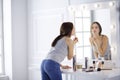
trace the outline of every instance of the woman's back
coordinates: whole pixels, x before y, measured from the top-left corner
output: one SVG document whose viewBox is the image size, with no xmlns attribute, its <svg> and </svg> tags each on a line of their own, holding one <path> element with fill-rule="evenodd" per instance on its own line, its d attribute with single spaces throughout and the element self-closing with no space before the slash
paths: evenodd
<svg viewBox="0 0 120 80">
<path fill-rule="evenodd" d="M 47 59 L 51 59 L 59 63 L 62 62 L 67 55 L 68 54 L 68 50 L 66 49 L 68 49 L 65 39 L 65 37 L 64 37 L 58 41 L 54 47 L 52 47 L 48 55 L 47 54 Z"/>
</svg>

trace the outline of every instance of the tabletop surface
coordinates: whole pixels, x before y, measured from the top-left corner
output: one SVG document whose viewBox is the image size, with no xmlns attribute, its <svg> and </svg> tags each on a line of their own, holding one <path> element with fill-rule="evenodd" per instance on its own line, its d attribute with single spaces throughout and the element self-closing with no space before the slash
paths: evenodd
<svg viewBox="0 0 120 80">
<path fill-rule="evenodd" d="M 120 76 L 120 68 L 115 69 L 109 70 L 110 69 L 106 70 L 96 71 L 91 72 L 79 71 L 74 71 L 71 69 L 63 69 L 62 72 L 64 74 L 70 74 L 74 75 L 78 76 L 76 75 L 81 76 L 79 75 L 84 76 L 93 76 L 105 78 L 110 78 L 118 76 Z"/>
</svg>

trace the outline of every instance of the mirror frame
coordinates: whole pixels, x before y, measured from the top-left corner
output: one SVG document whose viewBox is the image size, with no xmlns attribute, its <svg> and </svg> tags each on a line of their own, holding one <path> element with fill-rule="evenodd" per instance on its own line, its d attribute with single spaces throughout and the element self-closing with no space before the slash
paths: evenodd
<svg viewBox="0 0 120 80">
<path fill-rule="evenodd" d="M 75 11 L 84 10 L 91 10 L 106 9 L 110 9 L 110 20 L 111 24 L 110 22 L 111 27 L 110 25 L 111 31 L 110 30 L 111 34 L 110 32 L 111 36 L 111 54 L 112 58 L 111 56 L 113 62 L 115 65 L 116 66 L 120 66 L 120 65 L 117 65 L 117 61 L 118 63 L 119 61 L 118 62 L 119 58 L 120 55 L 118 53 L 120 52 L 119 48 L 119 44 L 117 43 L 120 43 L 119 34 L 120 31 L 119 26 L 119 21 L 117 21 L 117 17 L 119 17 L 119 13 L 117 12 L 117 8 L 119 4 L 118 5 L 117 1 L 106 1 L 104 2 L 99 2 L 83 4 L 75 5 L 70 5 L 68 8 L 69 12 L 69 16 L 72 18 L 73 22 L 75 22 L 74 19 Z"/>
</svg>

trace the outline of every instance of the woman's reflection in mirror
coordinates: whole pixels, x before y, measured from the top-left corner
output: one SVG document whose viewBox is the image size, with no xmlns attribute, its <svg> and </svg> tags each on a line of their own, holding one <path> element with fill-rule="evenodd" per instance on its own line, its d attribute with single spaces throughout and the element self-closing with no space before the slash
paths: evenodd
<svg viewBox="0 0 120 80">
<path fill-rule="evenodd" d="M 103 34 L 101 34 L 102 32 L 102 28 L 99 22 L 93 22 L 91 25 L 90 29 L 91 35 L 89 39 L 90 43 L 91 43 L 92 53 L 93 53 L 92 56 L 93 59 L 97 59 L 104 58 L 104 60 L 111 60 L 111 54 L 110 49 L 109 40 L 107 36 Z"/>
</svg>

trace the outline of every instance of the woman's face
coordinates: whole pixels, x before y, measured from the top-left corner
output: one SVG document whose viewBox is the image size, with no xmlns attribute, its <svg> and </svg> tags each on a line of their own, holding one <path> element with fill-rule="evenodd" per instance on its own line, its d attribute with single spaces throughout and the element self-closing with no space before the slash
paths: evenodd
<svg viewBox="0 0 120 80">
<path fill-rule="evenodd" d="M 75 27 L 73 27 L 71 35 L 75 35 Z"/>
<path fill-rule="evenodd" d="M 99 34 L 100 30 L 98 25 L 96 24 L 97 23 L 93 24 L 91 30 L 93 35 L 94 34 Z"/>
</svg>

